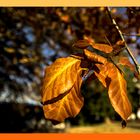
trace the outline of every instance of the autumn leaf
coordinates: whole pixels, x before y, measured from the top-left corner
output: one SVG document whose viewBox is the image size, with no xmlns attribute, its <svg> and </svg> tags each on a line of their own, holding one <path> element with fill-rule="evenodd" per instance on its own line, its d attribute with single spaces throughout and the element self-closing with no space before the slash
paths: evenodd
<svg viewBox="0 0 140 140">
<path fill-rule="evenodd" d="M 111 53 L 113 51 L 113 47 L 109 45 L 105 44 L 101 44 L 95 43 L 96 44 L 92 44 L 92 48 L 93 48 L 106 53 Z"/>
<path fill-rule="evenodd" d="M 69 56 L 72 57 L 76 59 L 83 60 L 84 60 L 84 55 L 82 54 L 76 53 L 78 54 L 73 54 Z"/>
<path fill-rule="evenodd" d="M 103 85 L 106 89 L 107 87 L 107 83 L 106 78 L 108 75 L 108 71 L 109 73 L 107 66 L 106 64 L 106 66 L 101 64 L 95 64 L 94 69 L 94 73 L 95 75 L 98 79 Z"/>
<path fill-rule="evenodd" d="M 81 72 L 83 71 L 79 71 L 78 74 L 75 75 L 76 79 L 76 80 L 73 87 L 71 89 L 62 99 L 55 102 L 51 104 L 44 105 L 43 107 L 45 116 L 47 119 L 59 122 L 65 121 L 63 120 L 69 117 L 75 117 L 80 111 L 83 105 L 84 99 L 81 94 L 80 91 L 81 86 L 82 82 Z"/>
<path fill-rule="evenodd" d="M 108 92 L 111 103 L 115 110 L 123 119 L 124 120 L 126 121 L 129 116 L 131 115 L 132 109 L 131 105 L 127 96 L 127 84 L 123 76 L 117 68 L 112 64 L 110 64 L 111 66 L 110 71 L 108 76 L 110 79 L 111 80 L 108 88 Z"/>
<path fill-rule="evenodd" d="M 135 70 L 135 66 L 132 64 L 131 63 L 127 57 L 119 57 L 119 60 L 118 65 L 122 65 L 128 67 L 133 73 Z"/>
<path fill-rule="evenodd" d="M 73 47 L 81 49 L 84 49 L 91 45 L 89 41 L 87 40 L 81 40 L 77 41 L 77 42 L 73 44 Z"/>
<path fill-rule="evenodd" d="M 86 49 L 84 49 L 84 53 L 86 58 L 91 61 L 97 63 L 102 63 L 102 64 L 106 63 L 107 59 L 97 54 Z"/>
<path fill-rule="evenodd" d="M 80 92 L 82 82 L 82 78 L 88 74 L 90 70 L 94 68 L 94 74 L 104 86 L 104 87 L 108 89 L 108 93 L 110 101 L 115 111 L 120 115 L 122 119 L 126 122 L 132 111 L 131 105 L 127 96 L 127 85 L 125 80 L 117 65 L 123 65 L 128 67 L 132 70 L 133 68 L 131 64 L 128 59 L 121 57 L 118 64 L 113 63 L 112 58 L 108 59 L 94 52 L 85 49 L 90 45 L 95 49 L 107 54 L 108 56 L 113 53 L 113 47 L 106 44 L 99 44 L 91 43 L 85 40 L 82 40 L 73 45 L 79 48 L 83 49 L 83 54 L 71 55 L 70 57 L 57 59 L 53 64 L 46 68 L 43 83 L 42 90 L 42 100 L 44 113 L 46 118 L 53 121 L 57 122 L 61 122 L 65 119 L 69 117 L 75 117 L 80 111 L 83 105 L 84 99 Z"/>
<path fill-rule="evenodd" d="M 109 45 L 105 44 L 100 44 L 92 42 L 94 41 L 90 41 L 87 39 L 83 39 L 85 40 L 81 40 L 77 41 L 74 45 L 73 43 L 73 47 L 80 48 L 81 49 L 85 49 L 89 46 L 91 46 L 93 48 L 106 53 L 111 53 L 113 51 L 113 47 Z"/>
<path fill-rule="evenodd" d="M 118 40 L 120 41 L 117 41 L 115 45 L 122 46 L 120 47 L 125 47 L 125 42 L 122 40 Z"/>
<path fill-rule="evenodd" d="M 76 78 L 77 72 L 81 70 L 80 63 L 81 65 L 81 61 L 75 58 L 71 57 L 66 57 L 68 58 L 60 58 L 56 60 L 53 64 L 47 67 L 45 71 L 45 75 L 43 80 L 43 84 L 41 92 L 42 96 L 42 103 L 47 102 L 53 99 L 57 99 L 55 98 L 67 92 L 73 87 L 76 80 Z"/>
<path fill-rule="evenodd" d="M 94 39 L 90 36 L 85 35 L 83 36 L 84 40 L 86 40 L 90 43 L 88 44 L 92 44 L 91 45 L 95 43 Z"/>
<path fill-rule="evenodd" d="M 126 121 L 127 119 L 130 115 L 132 111 L 131 105 L 127 96 L 127 85 L 125 80 L 123 76 L 115 65 L 109 62 L 107 62 L 104 66 L 100 64 L 96 64 L 96 66 L 98 69 L 98 71 L 96 70 L 95 74 L 97 77 L 101 82 L 104 86 L 108 88 L 108 92 L 109 98 L 113 107 L 118 114 L 122 117 L 122 119 Z"/>
<path fill-rule="evenodd" d="M 113 51 L 112 55 L 115 56 L 119 55 L 122 50 L 124 50 L 125 46 L 125 42 L 121 40 L 119 40 L 119 42 L 118 40 L 114 46 L 113 44 Z"/>
</svg>

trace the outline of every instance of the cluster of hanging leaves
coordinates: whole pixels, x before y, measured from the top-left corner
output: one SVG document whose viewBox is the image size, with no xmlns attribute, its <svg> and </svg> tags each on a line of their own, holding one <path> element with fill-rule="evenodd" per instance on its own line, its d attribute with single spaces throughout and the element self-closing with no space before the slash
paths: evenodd
<svg viewBox="0 0 140 140">
<path fill-rule="evenodd" d="M 130 62 L 128 57 L 120 56 L 120 52 L 124 49 L 124 42 L 119 41 L 113 46 L 106 44 L 100 44 L 92 42 L 88 40 L 84 39 L 85 40 L 80 40 L 72 46 L 82 50 L 82 54 L 77 54 L 64 58 L 59 58 L 51 65 L 47 67 L 45 71 L 45 75 L 43 80 L 43 84 L 41 92 L 42 96 L 42 101 L 45 117 L 53 122 L 61 122 L 65 119 L 69 117 L 75 117 L 80 111 L 84 103 L 84 99 L 80 91 L 81 89 L 81 85 L 85 76 L 89 73 L 90 70 L 94 70 L 94 77 L 96 76 L 103 85 L 108 91 L 108 94 L 111 104 L 116 112 L 118 113 L 123 120 L 122 125 L 125 125 L 128 118 L 131 115 L 132 109 L 130 102 L 127 96 L 127 84 L 124 78 L 124 73 L 121 67 L 126 67 L 135 72 L 135 67 Z"/>
</svg>

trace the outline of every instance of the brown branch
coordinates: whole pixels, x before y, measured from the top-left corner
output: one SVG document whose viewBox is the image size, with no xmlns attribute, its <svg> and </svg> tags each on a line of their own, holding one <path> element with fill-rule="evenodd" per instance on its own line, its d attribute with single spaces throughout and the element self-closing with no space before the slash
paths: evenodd
<svg viewBox="0 0 140 140">
<path fill-rule="evenodd" d="M 112 17 L 110 8 L 108 7 L 107 6 L 107 10 L 110 20 L 111 18 L 111 21 L 115 28 L 122 41 L 124 41 L 125 45 L 125 47 L 128 53 L 135 65 L 136 69 L 139 75 L 140 73 L 140 66 L 133 55 L 128 46 L 125 40 L 122 32 L 121 31 L 114 18 Z"/>
</svg>

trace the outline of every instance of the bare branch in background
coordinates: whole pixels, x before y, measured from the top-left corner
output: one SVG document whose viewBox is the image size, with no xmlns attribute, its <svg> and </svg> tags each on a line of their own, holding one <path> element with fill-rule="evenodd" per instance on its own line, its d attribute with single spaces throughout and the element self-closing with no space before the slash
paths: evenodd
<svg viewBox="0 0 140 140">
<path fill-rule="evenodd" d="M 122 41 L 124 41 L 125 45 L 125 47 L 127 51 L 135 65 L 136 69 L 139 75 L 140 73 L 140 66 L 133 55 L 128 46 L 124 38 L 123 34 L 120 29 L 115 20 L 112 16 L 111 14 L 111 10 L 108 6 L 107 8 L 107 10 L 110 20 L 111 18 L 112 23 L 116 29 L 116 30 Z"/>
</svg>

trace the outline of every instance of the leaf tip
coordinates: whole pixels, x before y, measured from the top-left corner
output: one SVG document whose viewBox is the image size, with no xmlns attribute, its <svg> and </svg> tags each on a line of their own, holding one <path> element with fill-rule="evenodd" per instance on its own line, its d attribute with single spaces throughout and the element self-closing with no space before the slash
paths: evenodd
<svg viewBox="0 0 140 140">
<path fill-rule="evenodd" d="M 127 122 L 124 120 L 123 119 L 121 123 L 123 129 L 124 128 L 127 126 Z"/>
</svg>

